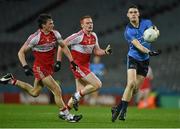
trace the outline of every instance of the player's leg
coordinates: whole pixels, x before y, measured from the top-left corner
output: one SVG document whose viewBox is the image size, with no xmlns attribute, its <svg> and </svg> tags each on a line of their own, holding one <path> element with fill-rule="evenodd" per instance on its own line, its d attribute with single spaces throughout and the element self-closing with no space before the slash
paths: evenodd
<svg viewBox="0 0 180 129">
<path fill-rule="evenodd" d="M 90 73 L 86 76 L 80 79 L 78 79 L 76 80 L 77 88 L 78 89 L 79 89 L 72 97 L 73 102 L 73 106 L 76 111 L 78 110 L 78 103 L 81 98 L 85 95 L 89 94 L 99 89 L 100 87 L 101 89 L 102 83 L 98 78 L 97 78 L 95 74 L 91 72 L 92 73 Z M 84 86 L 84 88 L 81 87 Z"/>
<path fill-rule="evenodd" d="M 125 120 L 125 116 L 127 111 L 128 104 L 134 94 L 134 90 L 139 88 L 142 83 L 144 79 L 144 77 L 140 75 L 138 75 L 136 76 L 135 72 L 130 71 L 130 73 L 128 73 L 128 83 L 123 95 L 123 97 L 121 103 L 121 110 L 119 118 L 121 120 Z"/>
<path fill-rule="evenodd" d="M 81 89 L 83 89 L 85 87 L 86 83 L 79 78 L 77 79 L 75 79 L 76 88 L 76 92 L 81 91 Z M 71 97 L 68 102 L 67 106 L 69 110 L 73 107 L 73 98 Z M 80 94 L 79 96 L 81 96 Z"/>
<path fill-rule="evenodd" d="M 115 107 L 114 106 L 111 110 L 112 116 L 112 122 L 113 122 L 117 119 L 118 115 L 119 117 L 120 111 L 124 110 L 123 111 L 122 113 L 125 114 L 127 109 L 128 103 L 132 97 L 133 93 L 134 87 L 136 87 L 136 77 L 137 79 L 136 73 L 136 69 L 132 68 L 130 69 L 128 69 L 127 72 L 127 84 L 124 92 L 122 98 L 121 102 Z"/>
<path fill-rule="evenodd" d="M 102 83 L 99 79 L 95 74 L 91 72 L 92 73 L 90 73 L 85 77 L 81 79 L 85 82 L 86 86 L 82 89 L 80 91 L 82 95 L 86 95 L 96 91 L 100 88 L 102 87 Z"/>
<path fill-rule="evenodd" d="M 131 99 L 135 90 L 138 89 L 139 89 L 140 85 L 143 83 L 144 79 L 144 78 L 147 74 L 148 70 L 149 60 L 141 61 L 134 60 L 134 61 L 136 65 L 135 65 L 136 67 L 133 66 L 135 71 L 136 72 L 132 72 L 130 68 L 128 71 L 128 81 L 127 86 L 123 95 L 123 97 L 120 105 L 122 106 L 121 109 L 120 115 L 119 118 L 121 120 L 125 120 L 126 110 L 127 112 L 128 103 Z M 131 64 L 133 61 L 133 60 L 131 60 Z"/>
<path fill-rule="evenodd" d="M 68 109 L 66 107 L 64 102 L 62 98 L 62 92 L 59 86 L 55 80 L 53 79 L 51 75 L 48 76 L 42 79 L 42 81 L 43 85 L 48 87 L 48 88 L 54 95 L 55 102 L 57 106 L 58 106 L 60 111 L 59 116 L 62 119 L 64 119 L 70 122 L 78 122 L 81 118 L 82 120 L 82 115 L 74 115 L 70 114 Z"/>
<path fill-rule="evenodd" d="M 134 88 L 133 95 L 135 95 L 138 91 L 143 82 L 145 77 L 141 75 L 137 75 L 136 83 L 136 87 Z"/>
<path fill-rule="evenodd" d="M 32 96 L 35 97 L 39 96 L 40 92 L 43 87 L 42 83 L 40 82 L 42 81 L 40 81 L 36 79 L 35 79 L 34 83 L 34 87 L 28 83 L 18 80 L 17 81 L 15 85 L 23 89 Z"/>
<path fill-rule="evenodd" d="M 58 106 L 60 110 L 61 110 L 66 107 L 65 106 L 65 105 L 62 98 L 62 92 L 57 82 L 53 79 L 51 75 L 48 76 L 42 79 L 42 82 L 44 86 L 45 86 L 53 93 L 56 105 Z"/>
<path fill-rule="evenodd" d="M 131 100 L 133 93 L 133 91 L 136 86 L 136 80 L 137 78 L 136 73 L 136 69 L 128 69 L 127 76 L 127 85 L 123 94 L 122 100 L 125 101 L 129 102 Z"/>
<path fill-rule="evenodd" d="M 28 83 L 24 82 L 20 80 L 15 79 L 12 74 L 7 74 L 0 79 L 1 82 L 6 82 L 3 84 L 9 84 L 20 87 L 21 88 L 31 95 L 31 96 L 36 97 L 38 96 L 42 88 L 42 86 L 41 82 L 36 79 L 35 79 L 34 83 L 34 87 Z"/>
</svg>

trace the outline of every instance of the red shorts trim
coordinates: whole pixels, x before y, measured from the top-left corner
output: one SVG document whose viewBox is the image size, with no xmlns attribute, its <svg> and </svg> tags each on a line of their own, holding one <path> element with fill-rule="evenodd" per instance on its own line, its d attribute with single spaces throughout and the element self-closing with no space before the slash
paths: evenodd
<svg viewBox="0 0 180 129">
<path fill-rule="evenodd" d="M 34 75 L 36 79 L 41 80 L 46 77 L 53 74 L 54 72 L 54 70 L 53 65 L 40 66 L 34 65 L 33 68 Z"/>
</svg>

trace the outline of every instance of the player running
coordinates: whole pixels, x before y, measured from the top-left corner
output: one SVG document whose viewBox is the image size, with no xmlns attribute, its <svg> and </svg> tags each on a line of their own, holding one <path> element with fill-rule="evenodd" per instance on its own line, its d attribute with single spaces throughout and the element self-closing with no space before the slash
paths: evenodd
<svg viewBox="0 0 180 129">
<path fill-rule="evenodd" d="M 67 106 L 70 110 L 73 107 L 77 112 L 78 108 L 79 102 L 82 97 L 93 92 L 94 92 L 99 89 L 102 85 L 102 84 L 98 77 L 92 72 L 91 71 L 89 67 L 90 63 L 90 58 L 92 54 L 93 53 L 98 56 L 108 55 L 112 53 L 112 50 L 109 44 L 105 50 L 100 48 L 98 41 L 98 39 L 95 32 L 93 32 L 93 22 L 91 17 L 89 16 L 84 16 L 80 19 L 80 23 L 82 28 L 79 32 L 73 34 L 64 40 L 67 45 L 71 45 L 71 53 L 73 57 L 75 63 L 79 66 L 78 69 L 74 70 L 72 64 L 71 66 L 73 74 L 74 74 L 76 86 L 76 91 L 70 99 Z M 62 48 L 59 47 L 58 51 L 57 60 L 58 61 L 60 65 L 61 63 L 62 56 L 61 54 Z"/>
<path fill-rule="evenodd" d="M 39 30 L 30 36 L 21 48 L 18 53 L 18 56 L 23 68 L 26 75 L 29 76 L 35 75 L 34 86 L 31 85 L 25 82 L 15 79 L 12 74 L 8 74 L 0 78 L 0 83 L 7 84 L 11 84 L 15 86 L 17 86 L 23 89 L 31 95 L 31 96 L 36 97 L 40 94 L 41 89 L 45 86 L 54 94 L 55 102 L 58 107 L 60 111 L 59 116 L 64 119 L 70 122 L 78 122 L 82 117 L 82 115 L 74 115 L 70 114 L 62 98 L 62 92 L 59 86 L 56 81 L 52 78 L 52 74 L 54 73 L 54 58 L 56 51 L 56 45 L 59 45 L 62 49 L 65 54 L 68 58 L 71 63 L 73 69 L 76 70 L 77 66 L 74 62 L 71 54 L 67 46 L 63 41 L 63 40 L 59 32 L 53 29 L 54 28 L 54 24 L 52 19 L 50 15 L 46 14 L 41 14 L 38 19 Z M 35 58 L 35 59 L 33 67 L 33 71 L 31 68 L 27 63 L 25 57 L 26 53 L 31 49 Z M 63 117 L 61 114 L 63 111 Z"/>
<path fill-rule="evenodd" d="M 127 17 L 128 17 L 130 22 L 126 27 L 125 33 L 124 34 L 129 46 L 129 50 L 127 58 L 127 85 L 123 94 L 121 102 L 115 107 L 114 106 L 111 110 L 112 114 L 112 122 L 114 122 L 117 118 L 119 115 L 119 120 L 125 120 L 128 104 L 132 97 L 134 92 L 137 91 L 137 90 L 142 83 L 148 71 L 149 61 L 149 56 L 156 56 L 160 54 L 160 51 L 154 51 L 150 50 L 151 44 L 145 41 L 144 42 L 143 35 L 144 31 L 148 28 L 153 26 L 152 22 L 150 20 L 144 19 L 139 19 L 140 14 L 138 9 L 137 6 L 133 5 L 134 6 L 130 6 L 127 13 Z M 158 31 L 156 27 L 155 29 L 159 34 L 159 29 Z"/>
</svg>

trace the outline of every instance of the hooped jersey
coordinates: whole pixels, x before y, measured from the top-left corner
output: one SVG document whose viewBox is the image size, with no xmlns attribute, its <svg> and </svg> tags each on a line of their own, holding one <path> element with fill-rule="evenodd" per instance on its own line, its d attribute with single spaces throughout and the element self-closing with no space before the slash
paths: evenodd
<svg viewBox="0 0 180 129">
<path fill-rule="evenodd" d="M 83 32 L 83 30 L 81 30 L 78 32 L 73 34 L 66 39 L 67 43 L 71 45 L 71 51 L 73 58 L 77 64 L 82 65 L 86 67 L 89 67 L 90 59 L 91 53 L 92 55 L 93 50 L 96 45 L 99 46 L 98 41 L 98 39 L 95 33 L 93 32 L 92 31 L 91 35 L 88 35 Z"/>
<path fill-rule="evenodd" d="M 54 64 L 54 58 L 56 50 L 55 47 L 56 49 L 56 44 L 57 40 L 60 41 L 58 40 L 63 40 L 59 32 L 55 30 L 54 30 L 47 34 L 44 33 L 40 30 L 37 31 L 33 34 L 29 36 L 29 37 L 25 43 L 26 44 L 32 49 L 34 57 L 35 57 L 34 65 L 45 65 Z"/>
</svg>

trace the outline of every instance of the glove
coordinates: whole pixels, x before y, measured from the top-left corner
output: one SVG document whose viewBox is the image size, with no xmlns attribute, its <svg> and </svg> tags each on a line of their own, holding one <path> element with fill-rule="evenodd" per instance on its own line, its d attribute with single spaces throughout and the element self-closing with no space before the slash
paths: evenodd
<svg viewBox="0 0 180 129">
<path fill-rule="evenodd" d="M 33 76 L 33 71 L 28 65 L 24 65 L 26 66 L 23 66 L 24 71 L 26 76 Z"/>
<path fill-rule="evenodd" d="M 157 33 L 159 37 L 160 36 L 160 32 L 154 24 L 152 27 Z"/>
<path fill-rule="evenodd" d="M 61 68 L 61 61 L 57 61 L 54 66 L 54 72 L 58 72 Z"/>
<path fill-rule="evenodd" d="M 76 71 L 78 67 L 78 65 L 73 61 L 71 61 L 71 64 L 74 71 Z"/>
<path fill-rule="evenodd" d="M 112 54 L 112 49 L 110 45 L 110 44 L 106 47 L 105 52 L 105 54 L 109 55 Z"/>
<path fill-rule="evenodd" d="M 161 54 L 161 50 L 156 50 L 158 51 L 150 51 L 148 54 L 151 56 L 157 56 Z"/>
</svg>

